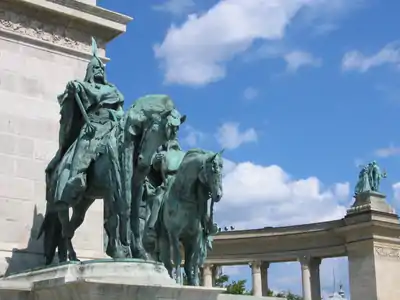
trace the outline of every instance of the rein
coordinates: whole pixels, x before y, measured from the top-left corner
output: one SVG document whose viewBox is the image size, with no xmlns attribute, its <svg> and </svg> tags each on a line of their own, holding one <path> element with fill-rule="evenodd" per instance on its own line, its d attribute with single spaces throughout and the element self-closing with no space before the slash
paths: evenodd
<svg viewBox="0 0 400 300">
<path fill-rule="evenodd" d="M 214 201 L 211 196 L 210 199 L 211 199 L 210 206 L 210 216 L 208 222 L 208 224 L 206 224 L 207 206 L 207 202 L 208 198 L 206 201 L 204 216 L 203 220 L 204 224 L 203 223 L 204 231 L 205 235 L 208 235 L 210 230 L 212 229 L 208 226 L 213 224 L 214 206 Z M 206 165 L 207 161 L 205 160 L 202 167 L 199 180 L 204 187 L 206 187 L 206 188 L 208 192 L 212 189 L 208 186 L 208 175 L 206 169 Z M 205 183 L 200 179 L 201 178 L 205 179 Z"/>
</svg>

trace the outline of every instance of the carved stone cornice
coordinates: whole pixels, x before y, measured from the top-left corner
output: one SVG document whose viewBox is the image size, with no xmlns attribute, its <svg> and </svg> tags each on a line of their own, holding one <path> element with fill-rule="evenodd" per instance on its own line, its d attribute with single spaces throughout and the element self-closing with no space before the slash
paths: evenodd
<svg viewBox="0 0 400 300">
<path fill-rule="evenodd" d="M 91 54 L 91 36 L 95 37 L 98 44 L 99 56 L 104 58 L 105 54 L 105 45 L 117 36 L 126 31 L 126 26 L 132 18 L 91 5 L 86 4 L 75 0 L 2 0 L 0 3 L 0 29 L 1 35 L 5 38 L 46 48 L 50 50 L 60 51 L 69 54 L 86 58 Z"/>
<path fill-rule="evenodd" d="M 116 12 L 112 12 L 101 7 L 88 4 L 84 2 L 73 0 L 46 0 L 50 2 L 81 11 L 87 13 L 92 14 L 105 19 L 122 24 L 126 24 L 132 20 L 133 18 L 126 16 Z M 12 0 L 15 1 L 17 0 Z"/>
<path fill-rule="evenodd" d="M 388 258 L 400 260 L 400 249 L 387 247 L 377 246 L 375 246 L 374 249 L 377 256 L 385 258 Z"/>
<path fill-rule="evenodd" d="M 28 16 L 0 8 L 0 30 L 8 31 L 8 32 L 43 41 L 56 45 L 83 52 L 91 52 L 91 40 L 89 35 L 72 29 L 68 29 L 59 25 L 56 25 L 41 21 Z M 100 48 L 104 48 L 102 41 L 97 41 Z"/>
</svg>

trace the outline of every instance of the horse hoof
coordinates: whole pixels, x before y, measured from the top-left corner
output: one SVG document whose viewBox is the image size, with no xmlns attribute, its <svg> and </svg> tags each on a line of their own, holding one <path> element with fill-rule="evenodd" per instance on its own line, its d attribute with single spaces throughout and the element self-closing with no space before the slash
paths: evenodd
<svg viewBox="0 0 400 300">
<path fill-rule="evenodd" d="M 144 260 L 146 261 L 151 260 L 151 256 L 145 251 L 141 251 L 140 253 L 139 251 L 139 258 Z"/>
<path fill-rule="evenodd" d="M 76 255 L 70 255 L 69 257 L 69 261 L 77 262 L 81 262 L 80 261 L 77 257 Z"/>
</svg>

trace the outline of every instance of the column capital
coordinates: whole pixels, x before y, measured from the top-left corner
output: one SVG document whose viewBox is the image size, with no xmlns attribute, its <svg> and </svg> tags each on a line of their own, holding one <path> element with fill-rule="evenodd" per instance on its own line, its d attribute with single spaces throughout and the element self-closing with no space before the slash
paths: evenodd
<svg viewBox="0 0 400 300">
<path fill-rule="evenodd" d="M 306 255 L 301 255 L 298 257 L 298 261 L 300 262 L 302 268 L 309 268 L 311 257 L 312 256 Z"/>
<path fill-rule="evenodd" d="M 311 259 L 311 263 L 315 266 L 319 266 L 321 263 L 322 259 L 319 257 L 314 257 Z"/>
<path fill-rule="evenodd" d="M 252 273 L 253 275 L 259 273 L 261 273 L 261 261 L 252 261 L 254 262 L 250 262 L 249 265 L 252 271 Z"/>
<path fill-rule="evenodd" d="M 298 257 L 298 261 L 300 262 L 301 266 L 305 268 L 309 268 L 312 266 L 319 266 L 321 263 L 321 258 L 317 257 L 313 257 L 309 255 L 302 255 Z"/>
<path fill-rule="evenodd" d="M 249 261 L 249 266 L 254 272 L 254 270 L 258 270 L 259 271 L 262 265 L 262 261 L 256 261 L 258 260 L 250 262 Z"/>
<path fill-rule="evenodd" d="M 268 269 L 270 265 L 270 263 L 266 261 L 262 261 L 261 266 L 261 268 L 266 269 Z"/>
<path fill-rule="evenodd" d="M 203 264 L 203 273 L 206 274 L 212 274 L 212 270 L 214 265 L 212 264 Z"/>
</svg>

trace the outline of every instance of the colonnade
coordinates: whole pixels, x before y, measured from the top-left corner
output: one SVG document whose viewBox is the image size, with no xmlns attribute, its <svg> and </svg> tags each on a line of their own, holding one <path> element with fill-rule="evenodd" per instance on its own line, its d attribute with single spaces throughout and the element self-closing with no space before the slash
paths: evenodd
<svg viewBox="0 0 400 300">
<path fill-rule="evenodd" d="M 301 268 L 302 280 L 302 284 L 303 300 L 321 300 L 320 270 L 320 265 L 322 259 L 308 256 L 301 256 L 298 260 Z M 253 261 L 249 263 L 252 274 L 252 291 L 254 296 L 266 296 L 269 288 L 268 283 L 268 274 L 269 262 L 261 261 Z M 215 280 L 218 275 L 217 268 L 218 270 L 219 265 L 205 264 L 203 267 L 203 286 L 208 287 L 215 286 Z"/>
</svg>

